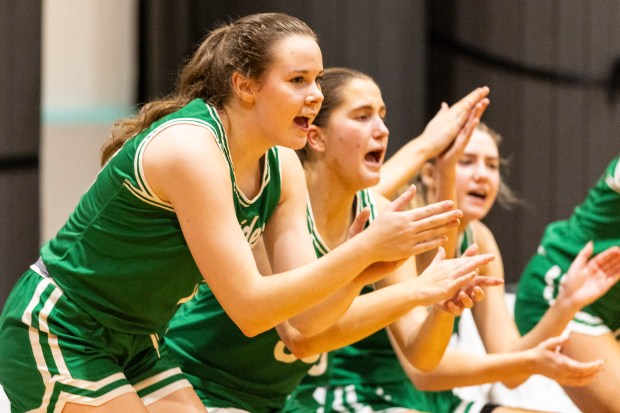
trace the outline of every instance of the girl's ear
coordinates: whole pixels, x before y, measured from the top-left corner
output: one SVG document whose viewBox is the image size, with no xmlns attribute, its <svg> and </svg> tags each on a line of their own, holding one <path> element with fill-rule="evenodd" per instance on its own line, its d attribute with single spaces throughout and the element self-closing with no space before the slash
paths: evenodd
<svg viewBox="0 0 620 413">
<path fill-rule="evenodd" d="M 244 76 L 238 72 L 234 72 L 231 79 L 231 83 L 233 91 L 238 98 L 244 103 L 253 104 L 255 101 L 256 91 L 258 90 L 258 86 L 254 80 L 250 78 Z"/>
<path fill-rule="evenodd" d="M 423 184 L 427 191 L 427 193 L 434 193 L 436 186 L 436 174 L 437 176 L 435 165 L 427 161 L 422 167 L 420 174 L 422 184 Z"/>
<path fill-rule="evenodd" d="M 312 124 L 307 134 L 307 144 L 310 149 L 314 152 L 324 152 L 326 148 L 324 137 L 322 130 L 317 125 Z"/>
</svg>

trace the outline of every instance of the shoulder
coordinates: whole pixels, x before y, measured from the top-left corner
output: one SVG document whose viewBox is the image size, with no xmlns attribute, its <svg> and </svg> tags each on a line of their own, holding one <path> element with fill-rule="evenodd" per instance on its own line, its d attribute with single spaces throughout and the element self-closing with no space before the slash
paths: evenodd
<svg viewBox="0 0 620 413">
<path fill-rule="evenodd" d="M 469 224 L 473 234 L 474 241 L 480 248 L 480 253 L 494 253 L 498 248 L 496 240 L 492 231 L 482 222 L 477 220 L 473 221 Z"/>
<path fill-rule="evenodd" d="M 164 199 L 168 198 L 165 191 L 160 187 L 172 185 L 182 181 L 195 183 L 207 179 L 217 181 L 229 181 L 229 170 L 226 161 L 211 129 L 200 124 L 190 123 L 175 123 L 157 133 L 147 142 L 142 159 L 142 164 L 147 180 L 155 192 Z"/>
</svg>

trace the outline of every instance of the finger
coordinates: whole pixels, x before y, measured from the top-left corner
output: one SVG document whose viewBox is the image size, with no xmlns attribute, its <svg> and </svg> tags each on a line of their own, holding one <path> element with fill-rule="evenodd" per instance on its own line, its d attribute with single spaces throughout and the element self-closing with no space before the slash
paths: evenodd
<svg viewBox="0 0 620 413">
<path fill-rule="evenodd" d="M 386 207 L 385 210 L 394 211 L 400 211 L 408 209 L 408 207 L 413 199 L 416 193 L 416 189 L 415 185 L 410 185 L 408 189 L 399 196 Z"/>
<path fill-rule="evenodd" d="M 436 249 L 444 245 L 449 239 L 445 236 L 440 236 L 438 237 L 424 240 L 416 243 L 414 247 L 412 248 L 411 255 L 415 255 L 419 254 Z"/>
<path fill-rule="evenodd" d="M 490 99 L 485 98 L 478 102 L 474 108 L 474 117 L 478 119 L 479 120 L 482 116 L 483 114 L 486 110 L 490 103 Z"/>
<path fill-rule="evenodd" d="M 486 295 L 481 287 L 477 286 L 474 286 L 468 293 L 468 294 L 472 300 L 476 303 L 480 302 L 484 299 Z"/>
<path fill-rule="evenodd" d="M 594 265 L 598 266 L 601 270 L 605 272 L 609 275 L 618 275 L 620 272 L 620 247 L 616 246 L 613 246 L 595 256 L 587 265 Z"/>
<path fill-rule="evenodd" d="M 547 339 L 542 342 L 542 345 L 546 348 L 553 351 L 559 352 L 564 345 L 565 345 L 568 340 L 570 336 L 567 334 L 561 334 L 563 335 L 552 337 Z"/>
<path fill-rule="evenodd" d="M 347 239 L 349 239 L 362 232 L 362 231 L 370 216 L 370 209 L 366 207 L 358 213 L 350 227 L 347 235 Z"/>
<path fill-rule="evenodd" d="M 479 87 L 475 89 L 468 94 L 456 103 L 454 105 L 463 105 L 469 107 L 473 106 L 479 101 L 484 98 L 490 93 L 490 89 L 486 86 L 482 86 L 484 87 Z"/>
<path fill-rule="evenodd" d="M 445 259 L 446 255 L 445 249 L 443 247 L 439 247 L 437 252 L 434 257 L 431 264 L 435 264 Z"/>
<path fill-rule="evenodd" d="M 495 259 L 495 255 L 487 253 L 473 256 L 462 257 L 453 259 L 458 262 L 462 271 L 472 271 L 476 269 L 481 266 L 485 265 Z M 490 278 L 500 279 L 496 277 L 492 277 Z"/>
<path fill-rule="evenodd" d="M 577 268 L 581 268 L 585 267 L 588 261 L 592 254 L 593 250 L 593 242 L 589 240 L 584 247 L 580 251 L 577 256 L 573 261 L 569 270 L 570 271 L 573 267 L 577 269 Z"/>
<path fill-rule="evenodd" d="M 458 299 L 464 308 L 472 308 L 474 305 L 474 303 L 465 291 L 460 291 L 458 295 Z"/>
<path fill-rule="evenodd" d="M 476 255 L 478 253 L 479 249 L 478 245 L 474 243 L 467 247 L 467 248 L 463 254 L 461 255 L 464 256 L 471 257 Z"/>
<path fill-rule="evenodd" d="M 504 284 L 504 280 L 500 278 L 496 277 L 484 276 L 478 276 L 480 275 L 476 276 L 472 282 L 473 286 L 485 287 L 489 287 L 502 285 Z"/>
<path fill-rule="evenodd" d="M 444 309 L 445 307 L 447 311 L 456 316 L 459 316 L 463 314 L 464 308 L 456 304 L 451 300 L 447 300 L 444 304 Z"/>
<path fill-rule="evenodd" d="M 411 209 L 406 212 L 412 220 L 419 221 L 429 217 L 445 217 L 451 219 L 458 219 L 462 218 L 463 214 L 461 210 L 455 208 L 454 202 L 450 200 L 444 200 L 421 207 Z M 446 215 L 440 215 L 442 214 L 448 214 Z"/>
</svg>

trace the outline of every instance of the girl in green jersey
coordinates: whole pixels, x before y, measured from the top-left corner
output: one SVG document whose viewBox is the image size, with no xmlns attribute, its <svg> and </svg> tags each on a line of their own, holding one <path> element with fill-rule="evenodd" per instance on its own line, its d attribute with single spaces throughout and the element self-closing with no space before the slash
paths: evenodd
<svg viewBox="0 0 620 413">
<path fill-rule="evenodd" d="M 603 256 L 610 250 L 618 250 L 620 246 L 620 155 L 616 155 L 607 166 L 600 178 L 589 191 L 583 203 L 577 206 L 568 219 L 554 222 L 547 226 L 536 254 L 530 259 L 520 279 L 516 296 L 515 317 L 520 331 L 525 334 L 534 329 L 549 309 L 561 304 L 566 290 L 571 287 L 571 264 L 584 244 L 593 241 L 588 247 L 588 253 Z M 617 384 L 620 380 L 620 283 L 615 283 L 612 288 L 599 298 L 590 294 L 582 287 L 575 291 L 575 295 L 590 295 L 577 301 L 579 312 L 570 311 L 567 316 L 573 316 L 567 328 L 572 337 L 561 351 L 575 359 L 584 361 L 604 359 L 606 363 L 605 367 L 593 381 L 582 387 L 564 386 L 565 391 L 579 408 L 586 412 L 617 412 L 619 408 L 617 392 Z M 620 268 L 616 268 L 615 281 L 620 277 Z"/>
<path fill-rule="evenodd" d="M 244 337 L 218 303 L 208 285 L 202 283 L 195 297 L 181 307 L 170 323 L 164 339 L 163 351 L 176 358 L 205 405 L 210 410 L 268 413 L 282 408 L 287 397 L 308 371 L 315 373 L 326 367 L 324 352 L 352 343 L 394 322 L 396 331 L 412 361 L 422 369 L 430 369 L 441 357 L 454 318 L 450 311 L 458 312 L 460 306 L 471 306 L 482 290 L 466 285 L 472 282 L 472 270 L 491 256 L 471 256 L 453 260 L 439 260 L 416 279 L 413 260 L 404 263 L 389 276 L 389 287 L 356 298 L 343 316 L 332 326 L 322 332 L 310 336 L 301 332 L 287 321 L 255 337 Z M 368 214 L 371 225 L 389 203 L 366 188 L 378 182 L 380 166 L 386 150 L 388 132 L 383 122 L 385 108 L 377 84 L 368 76 L 350 69 L 331 68 L 326 70 L 320 82 L 325 97 L 324 104 L 309 132 L 304 168 L 309 188 L 308 223 L 317 256 L 329 255 L 349 237 L 349 227 L 359 216 Z M 481 91 L 468 99 L 468 103 L 441 115 L 441 119 L 462 128 L 469 113 L 485 93 Z M 404 326 L 413 321 L 409 313 L 416 306 L 433 304 L 453 297 L 454 301 L 437 306 L 417 337 L 414 325 Z M 259 242 L 254 251 L 267 274 L 271 263 L 264 256 L 263 244 Z M 461 287 L 473 296 L 458 297 Z M 474 282 L 498 281 L 476 278 Z"/>
<path fill-rule="evenodd" d="M 303 334 L 316 335 L 334 323 L 365 284 L 376 281 L 412 254 L 443 244 L 442 234 L 461 216 L 450 200 L 417 211 L 401 211 L 413 196 L 413 189 L 391 205 L 365 230 L 317 261 L 306 225 L 306 189 L 303 170 L 293 150 L 301 147 L 324 98 L 317 83 L 323 71 L 322 57 L 314 32 L 296 18 L 274 12 L 245 17 L 212 31 L 184 67 L 175 94 L 145 105 L 136 117 L 119 121 L 103 151 L 103 168 L 59 233 L 41 249 L 41 257 L 17 282 L 0 315 L 0 382 L 11 402 L 13 411 L 106 412 L 204 412 L 204 407 L 176 365 L 159 356 L 158 336 L 180 303 L 190 298 L 198 281 L 204 280 L 240 330 L 249 337 L 262 333 L 285 321 Z M 251 247 L 262 235 L 275 275 L 264 278 L 257 268 Z"/>
<path fill-rule="evenodd" d="M 567 324 L 579 309 L 606 292 L 618 278 L 617 267 L 620 262 L 620 250 L 613 248 L 591 259 L 592 247 L 585 242 L 580 246 L 583 250 L 575 261 L 560 296 L 532 331 L 521 337 L 504 301 L 503 287 L 488 290 L 486 299 L 471 311 L 488 354 L 480 356 L 449 349 L 437 368 L 428 374 L 420 372 L 404 363 L 408 375 L 417 388 L 432 392 L 420 393 L 421 406 L 440 412 L 450 412 L 464 405 L 450 390 L 455 387 L 467 386 L 500 381 L 510 387 L 517 386 L 533 374 L 542 374 L 566 386 L 584 386 L 593 381 L 602 366 L 602 359 L 579 362 L 563 353 L 554 351 L 557 347 L 570 345 L 570 340 L 560 336 Z M 497 199 L 510 201 L 511 193 L 502 183 L 500 175 L 501 160 L 499 153 L 500 136 L 485 125 L 480 125 L 472 135 L 469 142 L 451 156 L 442 156 L 423 166 L 420 177 L 426 200 L 453 199 L 463 211 L 464 215 L 456 234 L 451 235 L 456 242 L 452 254 L 457 254 L 470 243 L 475 242 L 483 252 L 493 253 L 499 258 L 481 268 L 481 274 L 503 278 L 504 272 L 500 253 L 492 233 L 481 221 L 487 214 Z M 516 410 L 499 406 L 487 411 L 499 412 Z"/>
</svg>

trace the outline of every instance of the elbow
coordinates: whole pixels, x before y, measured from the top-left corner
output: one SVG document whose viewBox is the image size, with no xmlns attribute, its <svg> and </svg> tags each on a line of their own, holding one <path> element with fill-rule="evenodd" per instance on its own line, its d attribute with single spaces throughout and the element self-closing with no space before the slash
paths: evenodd
<svg viewBox="0 0 620 413">
<path fill-rule="evenodd" d="M 416 389 L 422 391 L 434 391 L 445 390 L 433 385 L 433 380 L 430 379 L 430 377 L 425 377 L 425 373 L 420 373 L 410 377 L 410 379 Z"/>
<path fill-rule="evenodd" d="M 283 337 L 282 335 L 280 337 L 284 347 L 297 359 L 301 360 L 314 358 L 321 353 L 316 351 L 310 346 L 309 347 L 309 342 L 300 334 L 295 334 L 295 337 L 289 336 Z"/>
<path fill-rule="evenodd" d="M 423 373 L 428 373 L 434 370 L 438 365 L 442 358 L 428 357 L 416 357 L 409 360 L 412 366 Z"/>
<path fill-rule="evenodd" d="M 297 330 L 300 334 L 304 336 L 309 337 L 316 335 L 324 331 L 326 327 L 316 324 L 318 323 L 313 323 L 306 320 L 301 320 L 293 318 L 289 320 L 290 325 Z"/>
<path fill-rule="evenodd" d="M 435 369 L 435 368 L 437 365 L 437 363 L 419 363 L 414 365 L 417 369 L 424 373 L 428 373 Z"/>
<path fill-rule="evenodd" d="M 237 324 L 237 326 L 246 337 L 251 338 L 255 337 L 265 331 L 252 325 L 243 325 Z"/>
<path fill-rule="evenodd" d="M 248 317 L 247 314 L 245 316 L 233 317 L 229 314 L 229 316 L 237 327 L 245 336 L 250 338 L 254 337 L 275 327 L 272 323 L 262 320 L 256 318 Z"/>
</svg>

